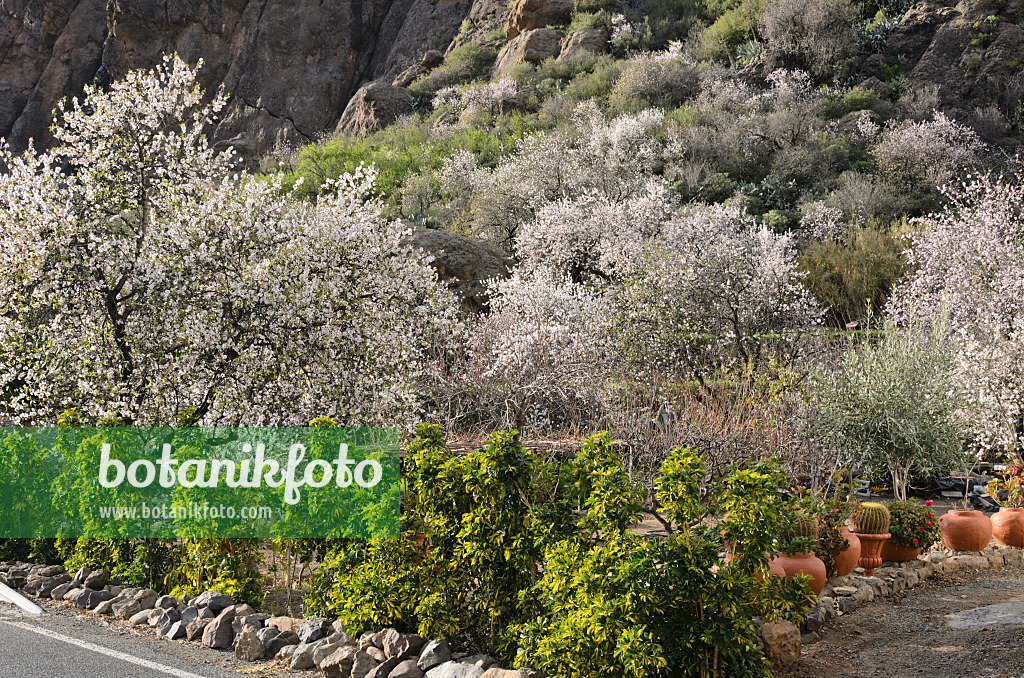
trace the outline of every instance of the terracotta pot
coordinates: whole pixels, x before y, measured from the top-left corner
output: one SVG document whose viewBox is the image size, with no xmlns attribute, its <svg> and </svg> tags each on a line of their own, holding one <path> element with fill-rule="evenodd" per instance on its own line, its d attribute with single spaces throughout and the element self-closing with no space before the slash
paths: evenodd
<svg viewBox="0 0 1024 678">
<path fill-rule="evenodd" d="M 883 561 L 888 562 L 903 562 L 915 560 L 921 553 L 922 549 L 918 547 L 909 548 L 898 544 L 890 540 L 883 543 L 880 554 Z"/>
<path fill-rule="evenodd" d="M 851 532 L 848 527 L 842 527 L 839 531 L 849 544 L 847 548 L 836 555 L 833 561 L 833 576 L 845 576 L 852 572 L 856 566 L 861 553 L 861 543 L 857 535 Z"/>
<path fill-rule="evenodd" d="M 993 535 L 998 544 L 1020 548 L 1024 548 L 1024 508 L 1018 508 L 1002 507 L 999 512 L 990 517 Z"/>
<path fill-rule="evenodd" d="M 776 576 L 782 578 L 786 578 L 786 571 L 782 564 L 778 562 L 778 558 L 769 561 L 769 576 Z"/>
<path fill-rule="evenodd" d="M 790 556 L 779 553 L 775 560 L 783 569 L 787 578 L 791 578 L 798 573 L 803 573 L 811 575 L 812 579 L 809 585 L 815 595 L 820 595 L 827 579 L 826 569 L 823 561 L 811 553 L 800 553 Z"/>
<path fill-rule="evenodd" d="M 972 510 L 967 511 L 951 509 L 939 519 L 941 528 L 943 543 L 952 550 L 959 551 L 981 551 L 987 546 L 992 535 L 992 521 L 980 511 Z"/>
<path fill-rule="evenodd" d="M 864 570 L 864 576 L 872 576 L 875 569 L 881 565 L 882 559 L 880 554 L 883 544 L 892 536 L 888 533 L 882 534 L 870 534 L 856 533 L 861 542 L 861 554 L 857 564 Z"/>
</svg>

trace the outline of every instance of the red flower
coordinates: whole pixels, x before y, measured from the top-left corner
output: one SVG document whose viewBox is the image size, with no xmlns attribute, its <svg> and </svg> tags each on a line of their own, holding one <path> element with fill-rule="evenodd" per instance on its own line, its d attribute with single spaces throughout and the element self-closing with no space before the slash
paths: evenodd
<svg viewBox="0 0 1024 678">
<path fill-rule="evenodd" d="M 918 540 L 916 539 L 914 539 L 913 542 L 914 545 L 917 545 L 918 544 Z"/>
<path fill-rule="evenodd" d="M 928 512 L 927 517 L 932 518 L 936 517 L 934 513 L 929 513 Z"/>
<path fill-rule="evenodd" d="M 927 521 L 927 527 L 931 528 L 932 526 L 933 528 L 933 523 L 929 521 L 928 523 Z"/>
<path fill-rule="evenodd" d="M 925 505 L 927 506 L 931 506 L 934 504 L 933 500 L 926 500 Z"/>
<path fill-rule="evenodd" d="M 921 531 L 925 531 L 925 527 L 921 526 L 919 526 L 919 530 Z"/>
</svg>

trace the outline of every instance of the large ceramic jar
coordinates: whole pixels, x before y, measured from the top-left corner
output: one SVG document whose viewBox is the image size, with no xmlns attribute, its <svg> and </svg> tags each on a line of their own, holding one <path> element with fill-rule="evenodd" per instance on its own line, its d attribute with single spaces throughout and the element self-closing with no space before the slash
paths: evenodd
<svg viewBox="0 0 1024 678">
<path fill-rule="evenodd" d="M 903 562 L 916 560 L 923 550 L 919 547 L 906 547 L 895 543 L 890 539 L 884 542 L 881 549 L 881 557 L 884 562 Z"/>
<path fill-rule="evenodd" d="M 992 522 L 984 513 L 974 510 L 958 510 L 952 509 L 939 518 L 943 543 L 949 548 L 956 551 L 981 551 L 987 546 L 992 535 Z"/>
<path fill-rule="evenodd" d="M 991 517 L 992 535 L 999 544 L 1019 548 L 1024 548 L 1024 508 L 1018 508 L 1002 507 L 1000 511 Z"/>
<path fill-rule="evenodd" d="M 776 557 L 775 562 L 782 566 L 787 578 L 791 578 L 797 574 L 802 573 L 811 575 L 813 580 L 808 584 L 816 596 L 821 594 L 827 579 L 826 569 L 823 561 L 811 553 L 800 553 L 790 556 L 780 553 Z"/>
<path fill-rule="evenodd" d="M 836 555 L 833 561 L 834 576 L 845 576 L 851 573 L 857 564 L 861 554 L 861 542 L 856 534 L 852 533 L 848 527 L 843 527 L 839 529 L 841 535 L 848 543 L 848 547 Z"/>
</svg>

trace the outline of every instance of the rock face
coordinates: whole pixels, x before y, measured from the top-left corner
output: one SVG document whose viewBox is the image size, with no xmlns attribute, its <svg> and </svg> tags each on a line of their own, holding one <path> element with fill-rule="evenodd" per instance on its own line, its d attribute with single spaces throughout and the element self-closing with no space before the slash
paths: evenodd
<svg viewBox="0 0 1024 678">
<path fill-rule="evenodd" d="M 10 141 L 15 151 L 23 150 L 31 137 L 39 148 L 49 144 L 50 113 L 62 97 L 79 94 L 87 83 L 104 84 L 134 69 L 154 67 L 165 53 L 177 52 L 187 63 L 205 62 L 199 78 L 209 93 L 223 85 L 230 101 L 210 139 L 234 147 L 245 156 L 253 158 L 281 143 L 307 142 L 320 133 L 334 129 L 349 100 L 365 80 L 392 79 L 408 67 L 418 64 L 429 49 L 445 50 L 474 5 L 471 0 L 341 0 L 327 4 L 312 0 L 235 0 L 226 3 L 191 0 L 155 3 L 150 0 L 36 0 L 6 2 L 0 16 L 0 133 Z"/>
<path fill-rule="evenodd" d="M 537 64 L 549 58 L 559 56 L 561 49 L 562 30 L 539 28 L 519 34 L 505 45 L 498 54 L 494 67 L 494 74 L 506 74 L 514 67 L 521 63 L 526 62 Z"/>
<path fill-rule="evenodd" d="M 507 21 L 505 30 L 506 38 L 510 40 L 527 31 L 557 24 L 566 23 L 570 18 L 575 5 L 574 0 L 516 0 Z"/>
<path fill-rule="evenodd" d="M 489 243 L 434 229 L 416 228 L 408 239 L 413 246 L 420 248 L 435 258 L 431 263 L 441 281 L 447 283 L 450 289 L 460 300 L 463 309 L 469 313 L 477 313 L 487 308 L 488 298 L 485 284 L 488 279 L 508 277 L 516 262 L 502 250 Z"/>
<path fill-rule="evenodd" d="M 935 91 L 940 109 L 970 120 L 976 109 L 994 105 L 1011 112 L 1024 96 L 1024 76 L 1019 65 L 1021 55 L 1024 51 L 1024 8 L 1017 4 L 1000 4 L 986 0 L 922 0 L 911 7 L 891 34 L 883 52 L 868 59 L 860 70 L 863 77 L 882 77 L 882 63 L 894 64 L 905 58 L 901 73 L 906 76 L 910 89 Z"/>
</svg>

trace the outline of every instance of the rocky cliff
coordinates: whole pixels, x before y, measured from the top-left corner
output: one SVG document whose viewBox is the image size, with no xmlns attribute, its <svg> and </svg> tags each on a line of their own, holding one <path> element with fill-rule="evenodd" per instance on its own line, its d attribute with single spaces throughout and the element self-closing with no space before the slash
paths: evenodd
<svg viewBox="0 0 1024 678">
<path fill-rule="evenodd" d="M 49 140 L 50 111 L 62 96 L 80 92 L 85 84 L 123 76 L 128 70 L 156 65 L 163 53 L 176 52 L 191 64 L 203 59 L 201 80 L 209 92 L 223 85 L 231 100 L 212 138 L 232 145 L 251 158 L 281 143 L 307 141 L 335 126 L 353 93 L 366 81 L 389 79 L 418 62 L 429 49 L 445 50 L 472 9 L 472 0 L 127 0 L 0 0 L 0 132 L 17 151 L 25 148 L 30 137 L 43 147 Z"/>
</svg>

